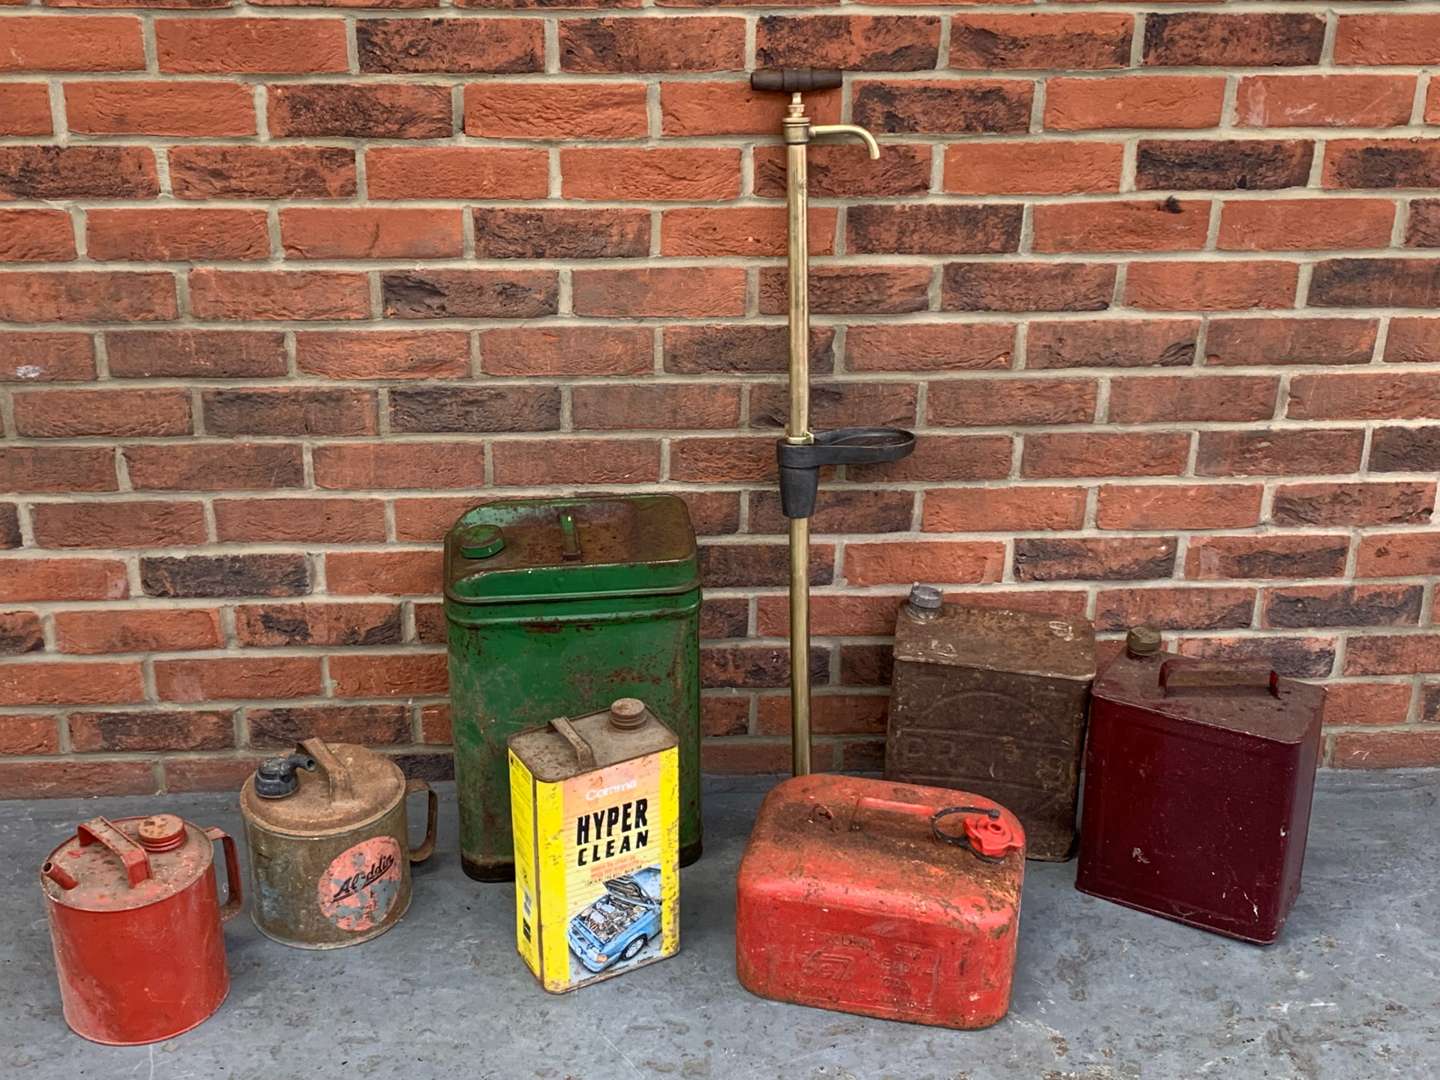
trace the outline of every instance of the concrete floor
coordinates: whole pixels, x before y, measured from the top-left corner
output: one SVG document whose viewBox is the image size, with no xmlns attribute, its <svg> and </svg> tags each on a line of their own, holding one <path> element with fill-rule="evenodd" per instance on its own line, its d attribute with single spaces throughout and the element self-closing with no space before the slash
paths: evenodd
<svg viewBox="0 0 1440 1080">
<path fill-rule="evenodd" d="M 318 1077 L 603 1080 L 638 1077 L 731 1080 L 1150 1080 L 1198 1077 L 1360 1078 L 1440 1076 L 1440 772 L 1323 775 L 1316 799 L 1303 892 L 1280 943 L 1267 949 L 1236 943 L 1081 895 L 1073 890 L 1074 863 L 1029 865 L 1014 999 L 1009 1018 L 987 1031 L 966 1033 L 876 1021 L 760 1000 L 740 989 L 733 974 L 733 874 L 760 795 L 755 784 L 715 782 L 707 795 L 707 855 L 683 875 L 683 949 L 677 957 L 562 998 L 542 993 L 514 953 L 511 886 L 474 884 L 462 876 L 455 853 L 454 805 L 444 806 L 438 855 L 417 874 L 414 906 L 402 925 L 373 943 L 336 952 L 306 953 L 270 943 L 242 916 L 226 929 L 234 987 L 219 1013 L 195 1031 L 159 1046 L 117 1049 L 92 1045 L 69 1033 L 61 1016 L 36 872 L 46 853 L 85 817 L 169 810 L 238 834 L 238 816 L 228 795 L 0 803 L 0 910 L 9 913 L 0 945 L 0 1076 L 10 1080 L 98 1078 L 265 1080 Z"/>
</svg>

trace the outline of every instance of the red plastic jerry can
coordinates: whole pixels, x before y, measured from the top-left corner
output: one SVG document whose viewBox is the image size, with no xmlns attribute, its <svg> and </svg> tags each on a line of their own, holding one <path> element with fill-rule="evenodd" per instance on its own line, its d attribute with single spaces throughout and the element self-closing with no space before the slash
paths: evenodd
<svg viewBox="0 0 1440 1080">
<path fill-rule="evenodd" d="M 992 801 L 966 792 L 844 776 L 819 774 L 792 778 L 774 788 L 763 803 L 740 867 L 737 888 L 737 970 L 740 982 L 757 996 L 880 1018 L 965 1029 L 991 1026 L 1007 1013 L 1012 985 L 1024 864 L 1024 834 L 1016 817 Z"/>
<path fill-rule="evenodd" d="M 65 1019 L 75 1032 L 92 1041 L 113 1045 L 137 1045 L 169 1039 L 200 1024 L 218 1009 L 229 991 L 229 980 L 221 924 L 241 910 L 242 897 L 235 841 L 218 829 L 203 829 L 170 814 L 111 820 L 96 818 L 86 822 L 42 864 L 41 875 Z M 223 908 L 218 900 L 212 845 L 217 840 L 224 842 L 229 893 Z"/>
</svg>

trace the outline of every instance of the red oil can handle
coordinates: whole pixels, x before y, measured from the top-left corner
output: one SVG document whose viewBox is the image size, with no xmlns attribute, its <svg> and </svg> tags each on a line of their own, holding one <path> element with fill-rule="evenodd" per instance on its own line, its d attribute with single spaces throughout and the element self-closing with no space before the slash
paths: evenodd
<svg viewBox="0 0 1440 1080">
<path fill-rule="evenodd" d="M 1279 675 L 1267 665 L 1236 665 L 1213 661 L 1174 659 L 1163 662 L 1158 673 L 1158 685 L 1166 698 L 1193 694 L 1199 696 L 1239 696 L 1262 695 L 1279 697 Z"/>
<path fill-rule="evenodd" d="M 226 903 L 220 908 L 220 917 L 222 922 L 228 921 L 241 911 L 243 904 L 243 890 L 237 850 L 234 839 L 218 828 L 211 827 L 204 830 L 205 836 L 210 840 L 223 842 L 226 870 L 227 894 Z"/>
<path fill-rule="evenodd" d="M 422 779 L 411 779 L 407 781 L 405 793 L 406 797 L 424 790 L 427 796 L 427 820 L 425 836 L 421 845 L 409 851 L 409 861 L 413 864 L 424 862 L 432 855 L 435 848 L 438 817 L 438 794 Z"/>
<path fill-rule="evenodd" d="M 93 843 L 100 843 L 119 858 L 126 871 L 129 884 L 133 887 L 150 878 L 151 870 L 147 853 L 140 845 L 122 832 L 105 817 L 96 817 L 77 826 L 77 838 L 79 846 L 83 848 Z"/>
</svg>

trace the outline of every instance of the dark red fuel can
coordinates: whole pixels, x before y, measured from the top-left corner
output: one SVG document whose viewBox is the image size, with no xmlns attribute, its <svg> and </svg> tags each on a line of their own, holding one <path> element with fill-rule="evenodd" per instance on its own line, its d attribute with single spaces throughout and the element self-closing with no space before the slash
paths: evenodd
<svg viewBox="0 0 1440 1080">
<path fill-rule="evenodd" d="M 1319 747 L 1324 689 L 1279 677 L 1267 666 L 1241 666 L 1184 658 L 1161 651 L 1158 632 L 1138 628 L 1129 634 L 1126 652 L 1103 672 L 1094 687 L 1087 747 L 1077 886 L 1081 891 L 1221 934 L 1261 944 L 1275 941 L 1299 892 Z"/>
<path fill-rule="evenodd" d="M 83 823 L 43 864 L 41 873 L 65 1019 L 75 1032 L 92 1041 L 113 1045 L 136 1045 L 164 1040 L 194 1028 L 217 1010 L 228 993 L 229 981 L 221 924 L 239 912 L 243 900 L 235 841 L 218 829 L 203 829 L 168 813 L 113 821 L 98 817 Z M 218 840 L 225 844 L 228 902 L 219 905 L 211 845 Z"/>
<path fill-rule="evenodd" d="M 874 1017 L 966 1029 L 991 1026 L 1006 1014 L 1011 995 L 1024 865 L 1024 834 L 1016 817 L 992 801 L 966 792 L 844 776 L 815 774 L 788 779 L 774 788 L 762 805 L 740 867 L 737 888 L 736 946 L 738 979 L 749 991 L 767 998 Z"/>
</svg>

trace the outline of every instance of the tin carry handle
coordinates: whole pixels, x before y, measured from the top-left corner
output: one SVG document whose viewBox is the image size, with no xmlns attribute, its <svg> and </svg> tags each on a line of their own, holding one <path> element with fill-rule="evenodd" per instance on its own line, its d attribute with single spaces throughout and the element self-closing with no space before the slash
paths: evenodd
<svg viewBox="0 0 1440 1080">
<path fill-rule="evenodd" d="M 353 797 L 352 779 L 348 769 L 343 765 L 323 739 L 313 738 L 300 741 L 299 748 L 313 759 L 317 768 L 327 780 L 332 801 L 350 801 Z"/>
<path fill-rule="evenodd" d="M 133 887 L 150 878 L 151 869 L 147 853 L 143 847 L 122 832 L 105 817 L 96 817 L 77 826 L 78 846 L 85 847 L 93 843 L 100 843 L 120 859 L 126 871 L 129 883 Z"/>
<path fill-rule="evenodd" d="M 1193 694 L 1200 696 L 1240 696 L 1263 695 L 1279 697 L 1279 674 L 1266 665 L 1237 666 L 1214 661 L 1172 659 L 1164 662 L 1159 669 L 1158 684 L 1165 698 Z"/>
<path fill-rule="evenodd" d="M 226 871 L 227 897 L 225 904 L 220 908 L 220 917 L 222 922 L 228 921 L 241 911 L 243 904 L 243 889 L 237 849 L 234 839 L 222 830 L 214 827 L 204 829 L 205 836 L 211 841 L 221 841 L 223 845 Z"/>
<path fill-rule="evenodd" d="M 411 849 L 408 856 L 410 863 L 417 864 L 425 861 L 432 855 L 435 848 L 438 817 L 438 794 L 422 779 L 411 779 L 406 782 L 405 797 L 424 790 L 427 796 L 427 820 L 425 836 L 419 847 Z"/>
<path fill-rule="evenodd" d="M 579 733 L 565 716 L 560 716 L 552 719 L 549 724 L 569 742 L 576 753 L 579 771 L 583 772 L 593 770 L 596 766 L 596 761 L 593 750 L 585 739 Z"/>
</svg>

